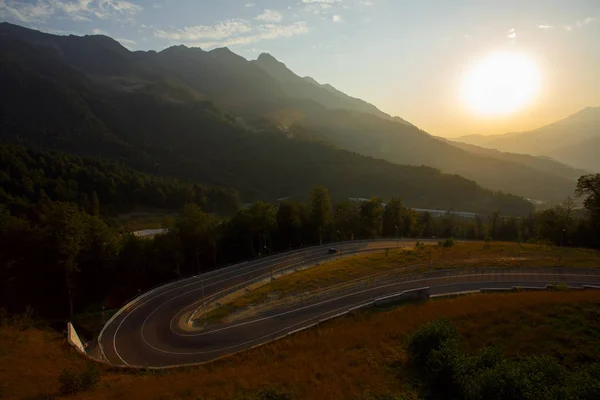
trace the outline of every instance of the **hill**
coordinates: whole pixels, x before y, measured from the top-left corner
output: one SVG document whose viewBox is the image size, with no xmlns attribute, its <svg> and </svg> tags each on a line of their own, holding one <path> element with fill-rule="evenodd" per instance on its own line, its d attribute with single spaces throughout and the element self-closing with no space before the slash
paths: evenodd
<svg viewBox="0 0 600 400">
<path fill-rule="evenodd" d="M 600 126 L 598 130 L 599 135 L 583 141 L 579 143 L 567 146 L 551 151 L 549 155 L 570 165 L 579 166 L 588 170 L 597 172 L 600 171 L 600 162 L 599 158 L 600 150 Z"/>
<path fill-rule="evenodd" d="M 123 212 L 138 207 L 144 207 L 162 209 L 178 209 L 189 202 L 198 202 L 205 211 L 226 215 L 235 213 L 239 206 L 238 194 L 228 189 L 209 187 L 179 181 L 176 179 L 141 173 L 116 162 L 105 160 L 85 158 L 52 152 L 37 151 L 0 143 L 0 206 L 4 206 L 14 215 L 27 213 L 41 201 L 57 201 L 78 203 L 91 214 Z"/>
<path fill-rule="evenodd" d="M 51 52 L 53 56 L 65 64 L 93 78 L 94 83 L 114 91 L 145 93 L 173 102 L 185 103 L 190 101 L 211 100 L 226 112 L 233 114 L 241 126 L 258 128 L 275 125 L 288 129 L 302 126 L 304 138 L 328 142 L 338 147 L 401 164 L 426 165 L 438 168 L 447 173 L 455 173 L 476 181 L 485 187 L 535 199 L 561 201 L 573 191 L 573 182 L 560 176 L 481 155 L 470 154 L 440 141 L 399 118 L 393 118 L 365 102 L 346 95 L 327 84 L 321 85 L 311 78 L 301 78 L 271 56 L 264 54 L 255 61 L 249 61 L 225 48 L 209 51 L 181 46 L 172 47 L 160 52 L 129 52 L 117 42 L 104 36 L 66 37 L 44 34 L 7 24 L 1 24 L 0 34 L 7 38 L 22 40 Z"/>
<path fill-rule="evenodd" d="M 257 129 L 247 129 L 232 116 L 223 113 L 210 101 L 195 100 L 195 96 L 227 98 L 228 91 L 240 90 L 235 85 L 246 85 L 254 98 L 278 88 L 265 72 L 228 51 L 205 52 L 195 49 L 171 48 L 169 57 L 157 53 L 132 54 L 107 37 L 61 37 L 25 30 L 27 35 L 21 35 L 22 29 L 2 23 L 0 38 L 1 52 L 0 81 L 11 97 L 2 96 L 0 107 L 0 139 L 36 148 L 57 150 L 90 157 L 101 157 L 118 160 L 133 169 L 237 190 L 244 201 L 302 196 L 315 186 L 326 185 L 334 198 L 381 196 L 387 198 L 402 196 L 407 205 L 414 206 L 487 212 L 498 210 L 508 214 L 521 214 L 530 212 L 533 205 L 517 197 L 489 191 L 462 177 L 443 174 L 434 168 L 402 166 L 352 153 L 315 140 L 305 140 L 312 132 L 298 128 L 293 137 L 270 125 Z M 223 73 L 239 70 L 239 64 L 248 66 L 235 82 L 211 79 L 203 74 L 191 74 L 199 64 L 210 65 L 217 62 Z M 91 66 L 70 47 L 102 50 L 104 67 Z M 163 69 L 152 70 L 153 63 L 165 63 L 173 57 L 183 57 L 176 65 L 177 75 Z M 228 104 L 245 101 L 242 95 Z M 35 41 L 28 38 L 29 34 L 37 35 Z M 153 91 L 160 86 L 169 90 Z M 189 85 L 194 78 L 200 83 Z"/>
<path fill-rule="evenodd" d="M 457 138 L 462 142 L 502 151 L 526 154 L 550 156 L 560 161 L 576 167 L 600 172 L 600 162 L 598 157 L 593 157 L 592 153 L 598 151 L 598 139 L 600 135 L 600 107 L 588 107 L 566 118 L 534 130 L 487 136 L 479 135 L 470 135 Z"/>
<path fill-rule="evenodd" d="M 574 168 L 569 165 L 559 162 L 549 157 L 543 156 L 534 156 L 526 154 L 510 153 L 478 146 L 462 142 L 449 140 L 444 138 L 438 138 L 444 140 L 453 145 L 469 152 L 503 160 L 524 165 L 531 168 L 547 173 L 560 176 L 567 179 L 576 180 L 581 176 L 587 174 L 586 170 Z"/>
<path fill-rule="evenodd" d="M 465 151 L 432 136 L 405 121 L 376 112 L 364 102 L 345 95 L 329 85 L 320 85 L 312 78 L 301 78 L 269 54 L 261 54 L 253 64 L 258 65 L 278 81 L 287 98 L 303 100 L 282 102 L 275 105 L 266 105 L 256 111 L 256 104 L 249 109 L 255 109 L 254 115 L 266 116 L 271 120 L 283 126 L 301 126 L 319 134 L 321 138 L 338 146 L 363 154 L 401 164 L 428 165 L 450 173 L 455 173 L 476 181 L 485 187 L 517 194 L 534 199 L 561 201 L 572 193 L 574 185 L 573 176 L 564 177 L 564 168 L 539 167 L 520 159 L 500 157 L 482 152 Z M 247 116 L 251 117 L 247 110 L 243 110 Z M 326 106 L 320 108 L 315 103 Z"/>
</svg>

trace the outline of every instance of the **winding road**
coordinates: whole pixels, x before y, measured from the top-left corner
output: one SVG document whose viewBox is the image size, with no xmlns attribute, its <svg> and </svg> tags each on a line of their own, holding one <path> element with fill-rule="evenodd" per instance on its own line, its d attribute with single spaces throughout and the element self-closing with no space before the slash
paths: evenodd
<svg viewBox="0 0 600 400">
<path fill-rule="evenodd" d="M 124 307 L 107 322 L 98 339 L 103 359 L 112 365 L 143 367 L 167 367 L 202 363 L 250 348 L 281 337 L 329 318 L 371 303 L 376 299 L 412 289 L 428 287 L 431 295 L 436 295 L 488 288 L 541 287 L 557 282 L 563 282 L 575 287 L 586 285 L 600 286 L 600 270 L 559 268 L 528 269 L 520 268 L 447 270 L 436 271 L 429 274 L 404 272 L 403 274 L 382 276 L 368 280 L 360 279 L 354 284 L 316 296 L 302 302 L 286 304 L 250 319 L 229 323 L 215 323 L 195 328 L 187 324 L 190 315 L 206 302 L 213 301 L 260 280 L 269 278 L 272 274 L 322 262 L 332 258 L 327 252 L 328 246 L 317 246 L 270 256 L 257 260 L 238 264 L 168 284 L 139 296 Z M 346 255 L 369 251 L 381 251 L 386 248 L 414 246 L 414 240 L 381 240 L 377 241 L 358 241 L 339 243 L 335 247 Z"/>
</svg>

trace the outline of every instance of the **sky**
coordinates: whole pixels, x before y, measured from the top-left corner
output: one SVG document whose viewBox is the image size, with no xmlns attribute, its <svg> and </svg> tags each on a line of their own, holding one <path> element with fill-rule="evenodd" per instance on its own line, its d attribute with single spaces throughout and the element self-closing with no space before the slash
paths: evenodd
<svg viewBox="0 0 600 400">
<path fill-rule="evenodd" d="M 434 135 L 453 137 L 470 134 L 494 134 L 531 129 L 556 121 L 589 106 L 600 106 L 600 0 L 241 0 L 0 0 L 0 20 L 56 34 L 104 34 L 112 37 L 131 50 L 160 50 L 178 44 L 209 49 L 226 46 L 247 59 L 254 59 L 262 52 L 269 52 L 300 76 L 310 76 L 322 83 L 328 83 L 352 96 L 364 99 L 386 112 L 407 120 Z M 462 85 L 473 63 L 489 54 L 499 51 L 524 53 L 535 65 L 539 74 L 539 90 L 530 102 L 515 112 L 501 115 L 483 115 L 466 106 L 461 97 Z"/>
</svg>

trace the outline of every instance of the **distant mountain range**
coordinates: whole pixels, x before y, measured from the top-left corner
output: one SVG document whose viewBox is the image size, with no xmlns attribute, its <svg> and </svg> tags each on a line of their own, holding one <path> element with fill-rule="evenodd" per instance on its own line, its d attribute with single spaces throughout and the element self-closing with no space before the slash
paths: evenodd
<svg viewBox="0 0 600 400">
<path fill-rule="evenodd" d="M 231 188 L 238 191 L 243 201 L 270 200 L 285 197 L 303 198 L 316 185 L 326 185 L 334 199 L 377 196 L 388 199 L 400 195 L 408 205 L 432 208 L 465 210 L 485 213 L 498 210 L 506 214 L 526 214 L 532 210 L 532 204 L 514 195 L 492 192 L 465 178 L 444 174 L 430 167 L 402 166 L 343 150 L 322 141 L 313 132 L 301 127 L 286 131 L 254 113 L 254 121 L 245 120 L 235 110 L 246 110 L 253 104 L 258 108 L 274 110 L 281 105 L 307 104 L 311 107 L 326 110 L 323 105 L 306 100 L 288 98 L 277 81 L 259 67 L 225 49 L 210 51 L 174 47 L 161 52 L 129 52 L 117 42 L 105 36 L 55 36 L 4 23 L 0 25 L 0 81 L 3 91 L 0 101 L 0 139 L 44 151 L 55 150 L 72 154 L 118 160 L 132 168 L 163 177 L 171 176 L 204 184 Z"/>
<path fill-rule="evenodd" d="M 237 189 L 244 200 L 268 199 L 303 195 L 314 185 L 325 184 L 335 197 L 402 196 L 407 203 L 417 206 L 470 210 L 528 210 L 531 206 L 518 198 L 485 190 L 470 180 L 489 188 L 541 200 L 560 201 L 572 194 L 579 171 L 548 159 L 536 162 L 517 157 L 499 157 L 464 148 L 432 136 L 400 118 L 389 116 L 374 106 L 307 77 L 299 77 L 271 56 L 264 54 L 254 61 L 249 61 L 225 48 L 209 51 L 181 46 L 172 47 L 160 52 L 131 52 L 107 36 L 56 36 L 5 23 L 0 25 L 2 103 L 0 114 L 0 138 L 32 147 L 65 151 L 81 155 L 119 159 L 136 169 Z M 465 177 L 445 175 L 422 164 Z"/>
<path fill-rule="evenodd" d="M 564 119 L 537 129 L 529 131 L 486 136 L 480 135 L 471 135 L 460 137 L 457 141 L 507 152 L 545 156 L 551 157 L 566 164 L 596 172 L 600 171 L 600 107 L 588 107 Z"/>
</svg>

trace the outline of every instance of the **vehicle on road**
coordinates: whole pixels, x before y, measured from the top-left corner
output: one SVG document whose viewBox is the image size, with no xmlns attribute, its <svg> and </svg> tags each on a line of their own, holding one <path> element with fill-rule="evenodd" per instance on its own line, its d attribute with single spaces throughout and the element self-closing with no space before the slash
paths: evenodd
<svg viewBox="0 0 600 400">
<path fill-rule="evenodd" d="M 333 254 L 337 254 L 337 249 L 333 248 L 329 248 L 328 250 L 328 254 L 333 255 Z"/>
</svg>

